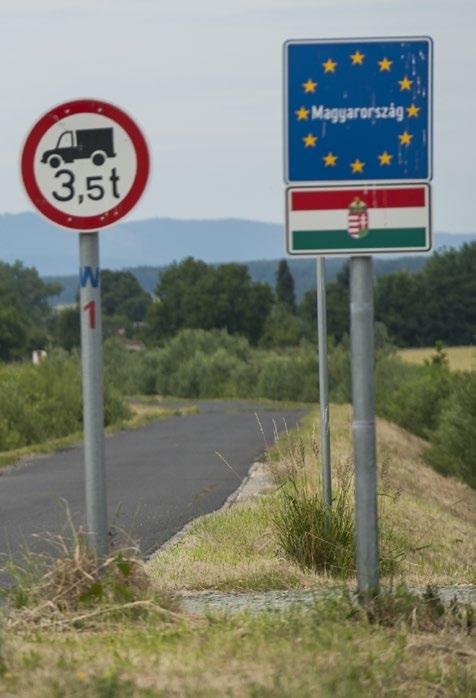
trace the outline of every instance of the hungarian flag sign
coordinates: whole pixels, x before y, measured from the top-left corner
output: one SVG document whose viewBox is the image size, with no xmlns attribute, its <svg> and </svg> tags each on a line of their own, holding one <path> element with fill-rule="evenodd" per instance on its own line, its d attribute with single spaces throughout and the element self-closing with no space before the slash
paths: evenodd
<svg viewBox="0 0 476 698">
<path fill-rule="evenodd" d="M 428 184 L 404 184 L 359 188 L 350 186 L 307 188 L 290 188 L 287 192 L 287 230 L 288 252 L 292 254 L 364 254 L 418 251 L 427 251 L 431 248 L 430 225 L 430 188 Z"/>
</svg>

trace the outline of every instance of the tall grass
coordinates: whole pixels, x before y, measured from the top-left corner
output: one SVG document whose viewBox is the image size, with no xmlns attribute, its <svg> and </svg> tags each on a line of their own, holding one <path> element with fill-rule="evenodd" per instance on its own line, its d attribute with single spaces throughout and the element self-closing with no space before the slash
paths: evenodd
<svg viewBox="0 0 476 698">
<path fill-rule="evenodd" d="M 282 436 L 276 434 L 276 446 L 270 451 L 271 459 L 270 468 L 278 488 L 278 497 L 271 516 L 272 525 L 280 548 L 287 557 L 295 562 L 304 570 L 310 570 L 343 579 L 355 576 L 356 571 L 355 554 L 355 519 L 353 466 L 351 460 L 338 460 L 333 462 L 332 501 L 330 506 L 324 501 L 319 443 L 314 423 L 311 433 L 297 429 Z M 380 570 L 383 575 L 392 575 L 398 571 L 399 563 L 409 550 L 407 543 L 400 538 L 388 518 L 388 506 L 397 496 L 389 482 L 384 462 L 381 473 L 379 490 L 380 500 L 385 499 L 385 506 L 380 507 Z"/>
<path fill-rule="evenodd" d="M 304 569 L 310 569 L 337 577 L 347 578 L 353 575 L 355 570 L 354 557 L 355 530 L 350 478 L 338 485 L 330 507 L 323 500 L 320 478 L 317 482 L 308 475 L 302 475 L 292 479 L 283 489 L 278 505 L 272 519 L 279 545 L 287 556 L 295 561 Z"/>
</svg>

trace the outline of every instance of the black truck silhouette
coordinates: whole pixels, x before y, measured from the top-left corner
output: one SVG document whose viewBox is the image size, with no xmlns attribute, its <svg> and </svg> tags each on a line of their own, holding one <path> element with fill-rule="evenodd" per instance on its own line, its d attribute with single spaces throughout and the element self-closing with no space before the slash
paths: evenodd
<svg viewBox="0 0 476 698">
<path fill-rule="evenodd" d="M 45 151 L 42 156 L 41 162 L 48 163 L 53 169 L 59 167 L 63 162 L 70 163 L 78 159 L 91 159 L 94 165 L 100 166 L 105 162 L 108 157 L 112 158 L 116 156 L 113 143 L 113 128 L 97 128 L 93 129 L 79 129 L 75 131 L 65 131 L 59 136 L 56 147 Z"/>
</svg>

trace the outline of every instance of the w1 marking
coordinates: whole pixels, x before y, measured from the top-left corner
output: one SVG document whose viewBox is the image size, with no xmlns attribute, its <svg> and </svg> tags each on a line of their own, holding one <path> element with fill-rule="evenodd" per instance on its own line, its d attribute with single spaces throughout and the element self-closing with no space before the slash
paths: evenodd
<svg viewBox="0 0 476 698">
<path fill-rule="evenodd" d="M 92 289 L 96 289 L 99 290 L 100 276 L 100 268 L 87 265 L 81 267 L 79 272 L 80 286 L 84 290 L 89 284 Z M 96 329 L 96 300 L 93 299 L 82 305 L 82 310 L 88 314 L 88 323 L 91 330 Z"/>
<path fill-rule="evenodd" d="M 88 312 L 89 314 L 89 325 L 90 329 L 96 329 L 96 304 L 94 300 L 93 300 L 83 306 L 83 311 Z"/>
<path fill-rule="evenodd" d="M 80 287 L 84 288 L 90 283 L 93 288 L 97 288 L 99 284 L 100 272 L 99 266 L 94 268 L 94 269 L 90 266 L 85 266 L 80 268 Z"/>
</svg>

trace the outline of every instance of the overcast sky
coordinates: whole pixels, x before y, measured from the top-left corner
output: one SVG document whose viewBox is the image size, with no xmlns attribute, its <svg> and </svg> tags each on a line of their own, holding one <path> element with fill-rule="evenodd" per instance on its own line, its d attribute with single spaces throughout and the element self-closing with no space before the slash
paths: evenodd
<svg viewBox="0 0 476 698">
<path fill-rule="evenodd" d="M 0 32 L 2 52 L 2 107 L 0 111 L 0 212 L 16 212 L 33 209 L 22 190 L 17 168 L 24 135 L 39 116 L 60 101 L 91 96 L 118 104 L 140 121 L 151 148 L 153 169 L 149 187 L 131 217 L 171 216 L 180 218 L 237 217 L 283 222 L 284 186 L 282 176 L 282 42 L 289 38 L 361 37 L 431 35 L 435 40 L 434 229 L 452 232 L 475 232 L 476 75 L 476 0 L 9 0 L 0 0 Z"/>
</svg>

